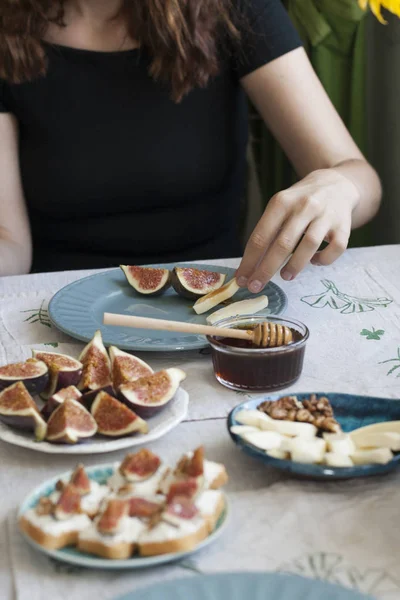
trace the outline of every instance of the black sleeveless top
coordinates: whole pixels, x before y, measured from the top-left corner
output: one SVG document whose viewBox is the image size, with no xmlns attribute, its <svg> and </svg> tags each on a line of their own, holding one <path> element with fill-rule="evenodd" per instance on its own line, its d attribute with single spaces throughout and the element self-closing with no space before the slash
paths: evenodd
<svg viewBox="0 0 400 600">
<path fill-rule="evenodd" d="M 166 87 L 153 81 L 147 72 L 150 60 L 145 51 L 97 52 L 45 44 L 49 62 L 47 76 L 18 86 L 0 81 L 0 112 L 12 112 L 19 122 L 21 175 L 32 228 L 34 250 L 33 271 L 47 271 L 114 266 L 122 263 L 135 264 L 238 256 L 241 252 L 238 236 L 241 200 L 245 182 L 247 133 L 247 102 L 239 82 L 240 78 L 301 44 L 280 0 L 242 0 L 239 7 L 244 13 L 241 50 L 223 59 L 220 74 L 210 82 L 206 89 L 194 89 L 179 105 L 173 102 Z"/>
</svg>

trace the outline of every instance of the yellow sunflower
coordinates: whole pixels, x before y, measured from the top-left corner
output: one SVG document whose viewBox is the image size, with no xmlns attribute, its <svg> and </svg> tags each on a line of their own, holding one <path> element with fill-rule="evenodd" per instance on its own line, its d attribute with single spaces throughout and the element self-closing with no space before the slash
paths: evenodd
<svg viewBox="0 0 400 600">
<path fill-rule="evenodd" d="M 358 0 L 359 5 L 364 11 L 367 7 L 369 5 L 373 13 L 378 19 L 382 24 L 387 24 L 381 13 L 381 9 L 382 7 L 386 9 L 399 17 L 400 17 L 400 0 Z"/>
</svg>

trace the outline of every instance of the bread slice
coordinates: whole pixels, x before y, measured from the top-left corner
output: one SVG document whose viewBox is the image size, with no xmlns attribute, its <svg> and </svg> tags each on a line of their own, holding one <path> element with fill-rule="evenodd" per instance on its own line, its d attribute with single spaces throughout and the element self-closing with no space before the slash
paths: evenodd
<svg viewBox="0 0 400 600">
<path fill-rule="evenodd" d="M 201 515 L 205 520 L 207 524 L 209 534 L 214 531 L 217 523 L 225 508 L 225 499 L 223 493 L 218 490 L 206 490 L 200 494 L 200 495 L 195 501 L 195 505 Z"/>
<path fill-rule="evenodd" d="M 140 520 L 136 518 L 125 517 L 122 522 L 120 531 L 113 535 L 107 535 L 100 533 L 97 529 L 96 522 L 92 523 L 90 527 L 81 532 L 78 537 L 77 546 L 78 550 L 99 556 L 105 558 L 115 560 L 127 559 L 135 552 L 140 534 L 145 528 L 145 524 Z"/>
<path fill-rule="evenodd" d="M 19 525 L 20 529 L 38 544 L 49 550 L 55 550 L 63 548 L 67 546 L 76 545 L 80 531 L 90 526 L 91 522 L 88 516 L 83 514 L 75 515 L 70 519 L 63 521 L 58 521 L 50 515 L 37 515 L 33 508 L 19 518 Z"/>
<path fill-rule="evenodd" d="M 208 536 L 209 530 L 207 521 L 200 516 L 188 521 L 182 519 L 179 526 L 168 523 L 164 521 L 160 521 L 154 528 L 144 531 L 139 538 L 138 544 L 139 554 L 143 556 L 149 556 L 190 551 Z"/>
</svg>

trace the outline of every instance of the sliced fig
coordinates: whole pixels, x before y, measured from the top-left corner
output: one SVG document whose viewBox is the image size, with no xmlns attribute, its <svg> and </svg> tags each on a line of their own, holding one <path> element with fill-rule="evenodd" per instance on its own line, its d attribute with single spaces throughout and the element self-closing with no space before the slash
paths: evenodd
<svg viewBox="0 0 400 600">
<path fill-rule="evenodd" d="M 150 501 L 144 498 L 137 497 L 133 497 L 128 499 L 129 515 L 130 517 L 145 518 L 152 518 L 163 510 L 163 505 L 159 503 Z"/>
<path fill-rule="evenodd" d="M 190 498 L 183 496 L 180 497 L 176 496 L 168 505 L 166 510 L 163 514 L 163 519 L 173 524 L 178 523 L 180 519 L 190 520 L 197 516 L 198 512 L 197 508 Z"/>
<path fill-rule="evenodd" d="M 111 384 L 100 388 L 88 391 L 83 394 L 79 400 L 90 412 L 93 403 L 96 397 L 100 391 L 104 391 L 116 398 L 116 394 L 112 385 Z"/>
<path fill-rule="evenodd" d="M 63 443 L 74 444 L 80 441 L 94 436 L 97 430 L 97 425 L 91 414 L 85 408 L 80 402 L 72 399 L 67 399 L 51 415 L 47 425 L 47 440 L 56 443 Z"/>
<path fill-rule="evenodd" d="M 190 455 L 184 455 L 179 462 L 177 468 L 177 474 L 195 478 L 203 476 L 204 472 L 204 448 L 201 446 Z"/>
<path fill-rule="evenodd" d="M 60 496 L 57 502 L 54 507 L 53 513 L 54 517 L 58 520 L 66 520 L 70 518 L 76 514 L 80 514 L 81 510 L 81 497 L 78 491 L 75 487 L 68 483 L 61 492 Z"/>
<path fill-rule="evenodd" d="M 74 486 L 74 487 L 79 493 L 82 496 L 89 494 L 91 490 L 91 483 L 83 465 L 79 464 L 76 468 L 71 476 L 70 480 L 70 484 Z"/>
<path fill-rule="evenodd" d="M 172 272 L 172 285 L 175 291 L 181 296 L 190 299 L 195 299 L 210 293 L 220 288 L 224 283 L 226 278 L 226 274 L 211 271 L 189 268 L 175 267 Z"/>
<path fill-rule="evenodd" d="M 136 482 L 146 480 L 156 473 L 161 464 L 160 458 L 147 449 L 142 449 L 135 453 L 129 454 L 124 458 L 119 468 L 119 471 L 128 482 Z"/>
<path fill-rule="evenodd" d="M 17 382 L 23 382 L 28 392 L 35 394 L 39 394 L 44 390 L 48 383 L 49 377 L 48 368 L 44 361 L 29 359 L 25 362 L 11 364 L 0 367 L 0 391 L 12 385 Z"/>
<path fill-rule="evenodd" d="M 118 390 L 119 386 L 126 383 L 137 380 L 141 377 L 152 374 L 153 371 L 149 365 L 137 357 L 121 350 L 114 346 L 109 347 L 109 354 L 111 361 L 111 369 L 113 385 L 115 390 Z"/>
<path fill-rule="evenodd" d="M 110 437 L 120 437 L 130 435 L 137 432 L 148 433 L 148 428 L 147 423 L 126 406 L 105 392 L 100 392 L 97 396 L 91 408 L 91 412 L 98 426 L 98 433 Z"/>
<path fill-rule="evenodd" d="M 75 400 L 79 400 L 82 395 L 80 391 L 75 387 L 71 385 L 58 391 L 58 392 L 49 398 L 44 406 L 41 411 L 41 414 L 46 421 L 50 418 L 51 414 L 68 398 L 71 398 Z"/>
<path fill-rule="evenodd" d="M 92 339 L 85 347 L 78 358 L 83 364 L 82 376 L 79 382 L 78 388 L 85 391 L 96 390 L 112 384 L 111 377 L 110 361 L 102 339 L 101 331 L 97 330 Z"/>
<path fill-rule="evenodd" d="M 139 379 L 133 382 L 121 385 L 119 389 L 119 396 L 123 402 L 134 410 L 140 416 L 144 418 L 151 417 L 162 409 L 174 397 L 181 382 L 185 379 L 186 375 L 181 369 L 175 368 L 170 368 Z"/>
<path fill-rule="evenodd" d="M 120 265 L 120 267 L 123 271 L 129 284 L 139 293 L 145 295 L 159 295 L 171 286 L 171 274 L 168 269 L 134 266 L 124 265 Z"/>
<path fill-rule="evenodd" d="M 46 437 L 47 426 L 39 411 L 37 406 L 33 399 L 22 382 L 17 382 L 3 390 L 0 394 L 0 420 L 11 427 L 34 432 L 35 437 L 38 441 L 42 441 Z"/>
<path fill-rule="evenodd" d="M 119 499 L 112 499 L 109 500 L 105 509 L 97 523 L 97 529 L 101 534 L 112 535 L 118 533 L 121 527 L 123 519 L 129 514 L 129 505 L 127 501 Z"/>
<path fill-rule="evenodd" d="M 209 315 L 206 319 L 208 324 L 213 325 L 221 320 L 233 317 L 245 315 L 254 315 L 267 307 L 269 302 L 268 296 L 264 295 L 247 299 L 233 303 L 218 310 Z"/>
<path fill-rule="evenodd" d="M 61 389 L 71 386 L 75 386 L 79 381 L 81 376 L 82 368 L 81 362 L 67 355 L 58 353 L 46 352 L 42 352 L 34 350 L 33 355 L 36 360 L 42 361 L 47 365 L 49 372 L 49 380 L 47 385 L 41 394 L 42 398 L 47 399 L 52 396 Z"/>
<path fill-rule="evenodd" d="M 213 291 L 206 295 L 199 298 L 193 307 L 194 311 L 198 314 L 202 314 L 210 310 L 219 304 L 229 299 L 240 289 L 237 283 L 235 278 L 234 278 L 217 290 Z"/>
<path fill-rule="evenodd" d="M 189 478 L 179 481 L 172 483 L 168 491 L 167 498 L 167 503 L 170 503 L 176 497 L 186 497 L 192 500 L 202 489 L 197 478 L 189 477 Z"/>
</svg>

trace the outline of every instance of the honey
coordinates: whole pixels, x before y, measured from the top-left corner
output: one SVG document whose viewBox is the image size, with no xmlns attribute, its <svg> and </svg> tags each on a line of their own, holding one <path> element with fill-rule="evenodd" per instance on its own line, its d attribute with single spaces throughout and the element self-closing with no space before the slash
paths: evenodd
<svg viewBox="0 0 400 600">
<path fill-rule="evenodd" d="M 303 366 L 308 329 L 302 324 L 294 321 L 275 318 L 270 320 L 290 327 L 293 335 L 293 342 L 285 346 L 270 348 L 260 348 L 248 340 L 239 340 L 222 336 L 208 338 L 212 349 L 212 357 L 215 375 L 218 381 L 225 386 L 236 390 L 261 392 L 281 390 L 292 385 L 299 379 Z M 249 329 L 254 328 L 258 323 L 264 321 L 265 317 L 239 318 L 227 320 L 224 326 Z"/>
</svg>

